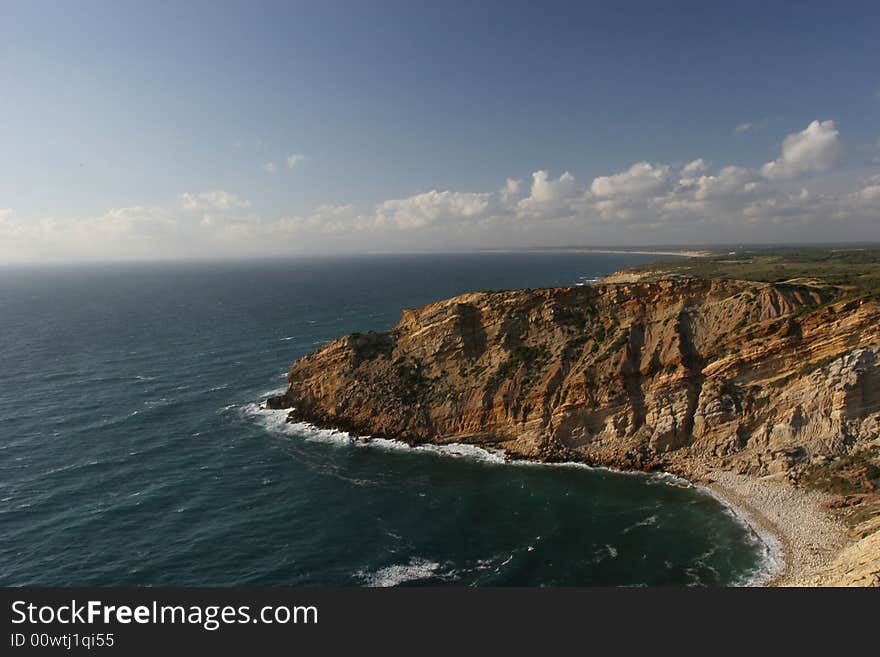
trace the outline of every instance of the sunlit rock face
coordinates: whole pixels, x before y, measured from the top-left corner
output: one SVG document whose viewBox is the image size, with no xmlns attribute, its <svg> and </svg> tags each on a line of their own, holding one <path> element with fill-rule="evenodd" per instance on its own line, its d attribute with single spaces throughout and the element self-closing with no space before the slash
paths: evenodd
<svg viewBox="0 0 880 657">
<path fill-rule="evenodd" d="M 467 442 L 503 448 L 515 457 L 579 461 L 628 468 L 692 471 L 711 465 L 759 474 L 794 472 L 816 460 L 842 454 L 877 437 L 880 426 L 880 307 L 874 302 L 842 299 L 833 288 L 692 278 L 654 282 L 609 283 L 592 286 L 468 294 L 405 312 L 390 332 L 346 335 L 296 362 L 290 370 L 288 391 L 269 404 L 291 408 L 290 420 L 349 430 L 357 434 L 398 438 L 411 442 Z"/>
</svg>

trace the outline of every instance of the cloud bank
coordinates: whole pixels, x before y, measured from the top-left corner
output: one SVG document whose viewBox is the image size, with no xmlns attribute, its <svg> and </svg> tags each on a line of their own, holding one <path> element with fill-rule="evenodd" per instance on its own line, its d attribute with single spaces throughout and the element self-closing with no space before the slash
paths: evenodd
<svg viewBox="0 0 880 657">
<path fill-rule="evenodd" d="M 781 156 L 775 160 L 764 165 L 761 170 L 764 176 L 771 179 L 795 178 L 803 174 L 828 170 L 833 166 L 838 157 L 840 149 L 838 132 L 833 121 L 813 121 L 802 131 L 788 136 L 783 143 Z"/>
<path fill-rule="evenodd" d="M 115 208 L 96 218 L 23 220 L 10 209 L 0 209 L 0 253 L 8 259 L 47 259 L 176 257 L 287 254 L 393 248 L 421 249 L 566 244 L 649 244 L 729 242 L 738 241 L 880 240 L 880 175 L 854 176 L 830 190 L 821 175 L 833 170 L 841 155 L 840 133 L 832 120 L 815 121 L 784 139 L 777 158 L 755 168 L 729 165 L 712 168 L 702 157 L 684 164 L 641 161 L 621 170 L 580 182 L 568 170 L 556 176 L 544 169 L 533 171 L 530 181 L 510 178 L 495 191 L 430 190 L 406 197 L 384 200 L 367 209 L 326 203 L 303 215 L 266 217 L 253 210 L 254 203 L 236 194 L 220 190 L 184 193 L 167 206 Z M 291 168 L 303 159 L 299 154 L 286 158 Z"/>
</svg>

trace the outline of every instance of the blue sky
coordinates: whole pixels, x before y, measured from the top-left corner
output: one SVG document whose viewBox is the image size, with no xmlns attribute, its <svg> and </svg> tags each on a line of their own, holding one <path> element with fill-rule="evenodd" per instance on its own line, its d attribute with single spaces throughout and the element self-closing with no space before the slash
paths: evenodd
<svg viewBox="0 0 880 657">
<path fill-rule="evenodd" d="M 288 3 L 7 2 L 0 9 L 0 255 L 11 260 L 233 255 L 542 244 L 606 244 L 785 240 L 878 239 L 880 170 L 880 6 L 876 3 L 745 2 L 479 3 L 352 2 Z M 771 176 L 762 166 L 784 156 L 785 138 L 800 134 L 786 165 Z M 702 159 L 686 176 L 680 169 Z"/>
</svg>

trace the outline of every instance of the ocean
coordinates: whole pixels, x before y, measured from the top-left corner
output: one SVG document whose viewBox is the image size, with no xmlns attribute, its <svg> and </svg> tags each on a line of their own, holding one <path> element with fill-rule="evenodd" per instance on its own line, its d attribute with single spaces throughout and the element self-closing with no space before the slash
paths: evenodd
<svg viewBox="0 0 880 657">
<path fill-rule="evenodd" d="M 633 254 L 495 253 L 348 257 L 216 263 L 3 267 L 0 275 L 0 585 L 118 586 L 123 585 L 217 586 L 258 585 L 375 586 L 408 585 L 516 586 L 712 586 L 757 583 L 768 574 L 767 546 L 730 509 L 703 490 L 669 476 L 625 474 L 573 465 L 509 464 L 497 454 L 466 446 L 411 449 L 392 441 L 352 442 L 343 434 L 285 423 L 283 413 L 260 410 L 260 401 L 284 388 L 286 370 L 295 359 L 348 332 L 389 329 L 403 310 L 468 291 L 582 284 L 621 268 L 651 260 L 654 256 Z"/>
</svg>

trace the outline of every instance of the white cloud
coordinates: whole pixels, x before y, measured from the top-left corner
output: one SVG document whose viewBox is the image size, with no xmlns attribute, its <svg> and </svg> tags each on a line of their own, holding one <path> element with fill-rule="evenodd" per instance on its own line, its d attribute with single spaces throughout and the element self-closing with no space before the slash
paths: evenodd
<svg viewBox="0 0 880 657">
<path fill-rule="evenodd" d="M 608 176 L 601 176 L 594 179 L 591 185 L 591 191 L 594 196 L 602 198 L 617 197 L 642 197 L 660 192 L 669 182 L 670 167 L 666 165 L 653 165 L 644 161 L 633 165 L 627 170 Z"/>
<path fill-rule="evenodd" d="M 734 127 L 734 135 L 740 135 L 749 132 L 755 132 L 766 127 L 770 121 L 766 118 L 760 120 L 740 123 Z"/>
<path fill-rule="evenodd" d="M 764 165 L 761 170 L 763 175 L 772 180 L 791 179 L 809 173 L 825 171 L 831 168 L 837 159 L 840 150 L 839 133 L 833 121 L 813 121 L 803 131 L 788 135 L 783 143 L 780 157 Z"/>
<path fill-rule="evenodd" d="M 168 246 L 173 244 L 178 230 L 178 224 L 167 208 L 157 207 L 133 206 L 111 209 L 99 216 L 79 218 L 61 218 L 47 217 L 36 219 L 27 219 L 17 216 L 10 211 L 0 211 L 0 257 L 8 261 L 97 259 L 110 260 L 155 257 L 159 254 L 169 252 Z"/>
<path fill-rule="evenodd" d="M 200 225 L 205 227 L 226 225 L 237 222 L 239 213 L 251 206 L 251 202 L 235 194 L 220 190 L 214 190 L 200 193 L 184 193 L 179 196 L 180 206 L 187 211 L 201 213 Z"/>
<path fill-rule="evenodd" d="M 681 169 L 681 174 L 684 176 L 690 176 L 700 172 L 705 171 L 708 167 L 707 163 L 701 158 L 699 158 L 690 162 Z"/>
<path fill-rule="evenodd" d="M 704 175 L 695 180 L 693 197 L 695 201 L 717 200 L 753 193 L 756 189 L 758 175 L 754 170 L 735 166 L 730 166 L 722 168 L 717 175 Z"/>
<path fill-rule="evenodd" d="M 369 228 L 371 224 L 370 219 L 359 213 L 353 205 L 335 205 L 325 204 L 317 207 L 313 213 L 306 216 L 284 216 L 261 225 L 261 230 L 270 235 L 280 236 L 290 235 L 294 236 L 307 234 L 320 235 L 340 235 Z"/>
<path fill-rule="evenodd" d="M 392 226 L 403 229 L 422 228 L 441 222 L 475 221 L 487 213 L 492 197 L 492 193 L 473 193 L 434 190 L 403 199 L 387 200 L 377 205 L 375 212 L 375 225 L 380 226 Z"/>
<path fill-rule="evenodd" d="M 16 220 L 14 212 L 11 208 L 0 208 L 0 246 L 5 242 L 7 246 L 22 239 L 27 237 L 27 232 L 21 222 Z M 2 255 L 2 248 L 0 248 L 0 255 Z"/>
<path fill-rule="evenodd" d="M 521 188 L 517 188 L 517 195 L 501 193 L 499 207 L 495 209 L 495 221 L 515 220 L 521 227 L 571 216 L 579 212 L 585 201 L 585 191 L 570 172 L 565 171 L 557 178 L 552 178 L 546 170 L 539 170 L 532 173 L 532 181 L 528 195 L 517 200 Z"/>
<path fill-rule="evenodd" d="M 176 228 L 177 223 L 164 208 L 153 207 L 133 206 L 112 209 L 96 220 L 85 223 L 89 230 L 103 231 L 120 235 L 156 235 L 172 231 Z"/>
<path fill-rule="evenodd" d="M 287 168 L 291 169 L 295 167 L 299 163 L 305 160 L 305 156 L 301 154 L 290 154 L 286 159 Z"/>
<path fill-rule="evenodd" d="M 309 212 L 269 217 L 252 210 L 250 201 L 237 194 L 220 190 L 183 194 L 166 206 L 135 206 L 113 209 L 97 217 L 25 220 L 8 209 L 0 209 L 0 256 L 8 259 L 73 257 L 112 258 L 233 254 L 288 253 L 296 250 L 390 248 L 465 246 L 548 243 L 650 243 L 835 239 L 880 239 L 880 175 L 835 180 L 835 191 L 818 192 L 796 177 L 830 167 L 839 144 L 833 122 L 814 122 L 785 140 L 778 159 L 762 167 L 725 166 L 715 170 L 702 157 L 683 165 L 640 161 L 621 171 L 597 177 L 582 186 L 568 170 L 554 179 L 545 169 L 533 172 L 530 184 L 511 177 L 493 191 L 433 190 L 360 208 L 344 204 L 323 204 Z"/>
<path fill-rule="evenodd" d="M 503 202 L 508 203 L 515 201 L 519 198 L 522 193 L 522 181 L 509 178 L 506 181 L 505 185 L 499 192 L 501 198 Z"/>
<path fill-rule="evenodd" d="M 235 194 L 219 190 L 214 190 L 197 193 L 184 193 L 179 196 L 181 207 L 186 210 L 196 211 L 205 210 L 227 210 L 250 207 L 251 202 Z"/>
<path fill-rule="evenodd" d="M 861 200 L 869 202 L 880 201 L 880 174 L 872 176 L 865 181 L 865 185 L 859 192 L 859 196 Z"/>
<path fill-rule="evenodd" d="M 668 194 L 674 187 L 671 167 L 666 164 L 653 164 L 643 161 L 632 165 L 626 170 L 607 176 L 595 177 L 590 186 L 593 213 L 602 221 L 617 223 L 630 223 L 643 218 L 652 224 L 659 219 L 658 209 L 664 195 Z M 696 168 L 700 165 L 693 163 Z"/>
<path fill-rule="evenodd" d="M 264 171 L 268 173 L 273 174 L 277 171 L 277 165 L 273 162 L 267 162 L 262 164 L 261 164 L 260 168 Z"/>
<path fill-rule="evenodd" d="M 578 195 L 577 185 L 574 176 L 566 170 L 558 179 L 554 180 L 549 177 L 549 173 L 545 170 L 539 170 L 532 173 L 532 180 L 531 193 L 529 199 L 533 202 L 552 202 L 561 200 Z"/>
</svg>

